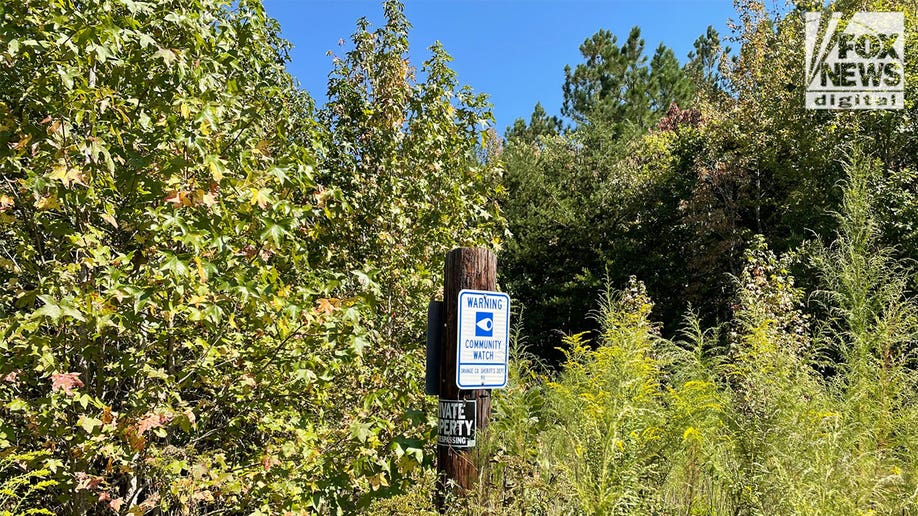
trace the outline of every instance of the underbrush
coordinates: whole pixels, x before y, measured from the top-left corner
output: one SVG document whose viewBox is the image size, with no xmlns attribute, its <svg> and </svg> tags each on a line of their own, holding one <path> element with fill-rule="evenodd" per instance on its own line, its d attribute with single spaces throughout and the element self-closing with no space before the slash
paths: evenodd
<svg viewBox="0 0 918 516">
<path fill-rule="evenodd" d="M 509 388 L 496 394 L 491 423 L 476 451 L 480 477 L 477 488 L 454 501 L 452 513 L 483 514 L 913 514 L 918 512 L 918 411 L 914 343 L 918 329 L 918 303 L 906 292 L 911 270 L 878 245 L 869 192 L 877 171 L 873 165 L 856 153 L 852 157 L 837 237 L 832 244 L 811 246 L 807 259 L 820 273 L 824 289 L 805 297 L 788 272 L 788 258 L 774 256 L 760 240 L 748 251 L 746 268 L 738 278 L 733 320 L 717 328 L 703 329 L 695 317 L 687 316 L 680 339 L 664 340 L 650 317 L 653 305 L 641 283 L 634 279 L 623 291 L 605 293 L 595 314 L 601 326 L 601 335 L 575 334 L 562 339 L 566 361 L 558 375 L 545 375 L 525 353 L 516 359 Z M 804 313 L 804 301 L 828 315 L 815 320 Z"/>
</svg>

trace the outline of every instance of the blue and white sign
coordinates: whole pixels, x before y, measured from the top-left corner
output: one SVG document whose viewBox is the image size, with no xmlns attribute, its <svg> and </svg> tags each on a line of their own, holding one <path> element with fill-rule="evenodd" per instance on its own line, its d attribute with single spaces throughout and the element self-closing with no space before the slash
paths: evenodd
<svg viewBox="0 0 918 516">
<path fill-rule="evenodd" d="M 506 387 L 507 380 L 509 343 L 510 298 L 507 294 L 489 291 L 463 290 L 459 293 L 457 360 L 456 379 L 458 387 L 462 389 L 493 389 Z"/>
</svg>

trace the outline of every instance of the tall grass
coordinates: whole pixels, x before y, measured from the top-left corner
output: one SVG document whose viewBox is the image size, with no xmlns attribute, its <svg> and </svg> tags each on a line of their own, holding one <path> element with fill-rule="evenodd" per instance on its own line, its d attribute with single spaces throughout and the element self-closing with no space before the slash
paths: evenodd
<svg viewBox="0 0 918 516">
<path fill-rule="evenodd" d="M 542 375 L 525 356 L 516 360 L 510 389 L 497 394 L 490 431 L 479 440 L 479 488 L 456 501 L 455 508 L 477 514 L 918 514 L 918 382 L 914 343 L 918 334 L 918 303 L 906 293 L 911 269 L 879 245 L 869 189 L 878 171 L 863 155 L 851 153 L 837 238 L 831 244 L 819 245 L 811 260 L 822 277 L 823 289 L 809 297 L 828 315 L 814 322 L 803 311 L 804 293 L 796 287 L 784 261 L 759 242 L 748 251 L 746 268 L 738 279 L 734 319 L 720 328 L 702 329 L 695 318 L 688 316 L 680 339 L 663 340 L 650 318 L 652 303 L 640 283 L 634 281 L 623 291 L 604 295 L 597 313 L 601 335 L 571 335 L 561 341 L 567 361 L 557 375 Z M 833 358 L 826 374 L 826 356 Z"/>
<path fill-rule="evenodd" d="M 50 456 L 47 452 L 40 452 L 18 453 L 6 452 L 0 454 L 0 516 L 8 516 L 26 514 L 36 514 L 53 515 L 51 511 L 44 509 L 29 508 L 29 502 L 50 488 L 59 485 L 57 481 L 51 478 L 52 472 L 48 467 Z"/>
</svg>

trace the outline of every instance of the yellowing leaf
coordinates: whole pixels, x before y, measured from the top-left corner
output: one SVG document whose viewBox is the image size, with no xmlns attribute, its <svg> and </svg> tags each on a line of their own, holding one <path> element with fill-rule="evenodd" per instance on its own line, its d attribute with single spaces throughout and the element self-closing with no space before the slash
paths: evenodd
<svg viewBox="0 0 918 516">
<path fill-rule="evenodd" d="M 52 194 L 41 198 L 34 203 L 34 207 L 41 211 L 46 210 L 60 209 L 61 207 L 56 196 L 57 195 Z"/>
<path fill-rule="evenodd" d="M 192 192 L 189 198 L 189 205 L 195 206 L 203 203 L 203 196 L 205 195 L 205 191 L 201 189 L 197 189 L 193 192 Z"/>
<path fill-rule="evenodd" d="M 220 182 L 224 176 L 221 168 L 221 164 L 217 160 L 213 160 L 209 162 L 209 168 L 212 176 L 215 182 Z"/>
<path fill-rule="evenodd" d="M 197 269 L 198 274 L 201 282 L 203 283 L 207 281 L 207 276 L 204 270 L 201 259 L 197 256 L 195 256 L 194 259 Z"/>
<path fill-rule="evenodd" d="M 6 195 L 0 195 L 0 212 L 3 212 L 15 206 L 15 202 L 10 196 Z"/>
<path fill-rule="evenodd" d="M 261 140 L 256 144 L 255 148 L 258 152 L 266 156 L 270 156 L 270 142 L 267 140 Z"/>
<path fill-rule="evenodd" d="M 59 163 L 53 167 L 52 172 L 49 176 L 50 179 L 64 181 L 66 176 L 67 171 L 67 167 L 65 163 Z"/>
<path fill-rule="evenodd" d="M 79 184 L 83 186 L 87 186 L 82 171 L 78 169 L 71 168 L 69 169 L 66 177 L 71 184 L 74 183 Z"/>
<path fill-rule="evenodd" d="M 270 191 L 266 189 L 255 190 L 257 189 L 252 189 L 252 198 L 250 204 L 254 205 L 256 204 L 262 209 L 266 208 L 270 200 L 268 196 Z"/>
<path fill-rule="evenodd" d="M 32 135 L 26 135 L 17 142 L 11 145 L 15 150 L 22 150 L 30 143 L 32 139 Z"/>
<path fill-rule="evenodd" d="M 102 213 L 100 217 L 105 221 L 111 225 L 116 228 L 118 228 L 118 224 L 116 220 L 113 216 L 106 213 Z"/>
<path fill-rule="evenodd" d="M 91 434 L 96 426 L 101 426 L 104 424 L 101 420 L 91 417 L 81 416 L 77 424 L 82 427 L 86 432 Z"/>
<path fill-rule="evenodd" d="M 52 172 L 49 176 L 50 179 L 58 180 L 62 182 L 66 187 L 70 187 L 74 183 L 80 184 L 86 186 L 82 172 L 64 163 L 59 163 L 53 167 Z"/>
<path fill-rule="evenodd" d="M 188 303 L 196 306 L 202 303 L 208 299 L 204 296 L 196 295 L 189 298 Z"/>
<path fill-rule="evenodd" d="M 377 490 L 381 487 L 387 487 L 389 484 L 384 471 L 377 474 L 367 478 L 373 490 Z"/>
<path fill-rule="evenodd" d="M 212 193 L 207 193 L 202 196 L 201 202 L 207 207 L 211 207 L 217 204 L 216 195 Z"/>
</svg>

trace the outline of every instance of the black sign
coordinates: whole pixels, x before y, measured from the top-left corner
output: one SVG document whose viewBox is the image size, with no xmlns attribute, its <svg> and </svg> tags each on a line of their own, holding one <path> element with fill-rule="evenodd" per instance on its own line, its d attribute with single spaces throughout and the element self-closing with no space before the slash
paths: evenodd
<svg viewBox="0 0 918 516">
<path fill-rule="evenodd" d="M 426 350 L 426 360 L 425 393 L 429 395 L 439 395 L 441 351 L 442 345 L 444 325 L 444 316 L 445 306 L 444 302 L 431 300 L 429 304 L 428 311 L 427 341 Z"/>
<path fill-rule="evenodd" d="M 459 448 L 466 448 L 475 446 L 475 437 L 477 410 L 476 400 L 439 400 L 438 437 L 438 445 Z"/>
</svg>

